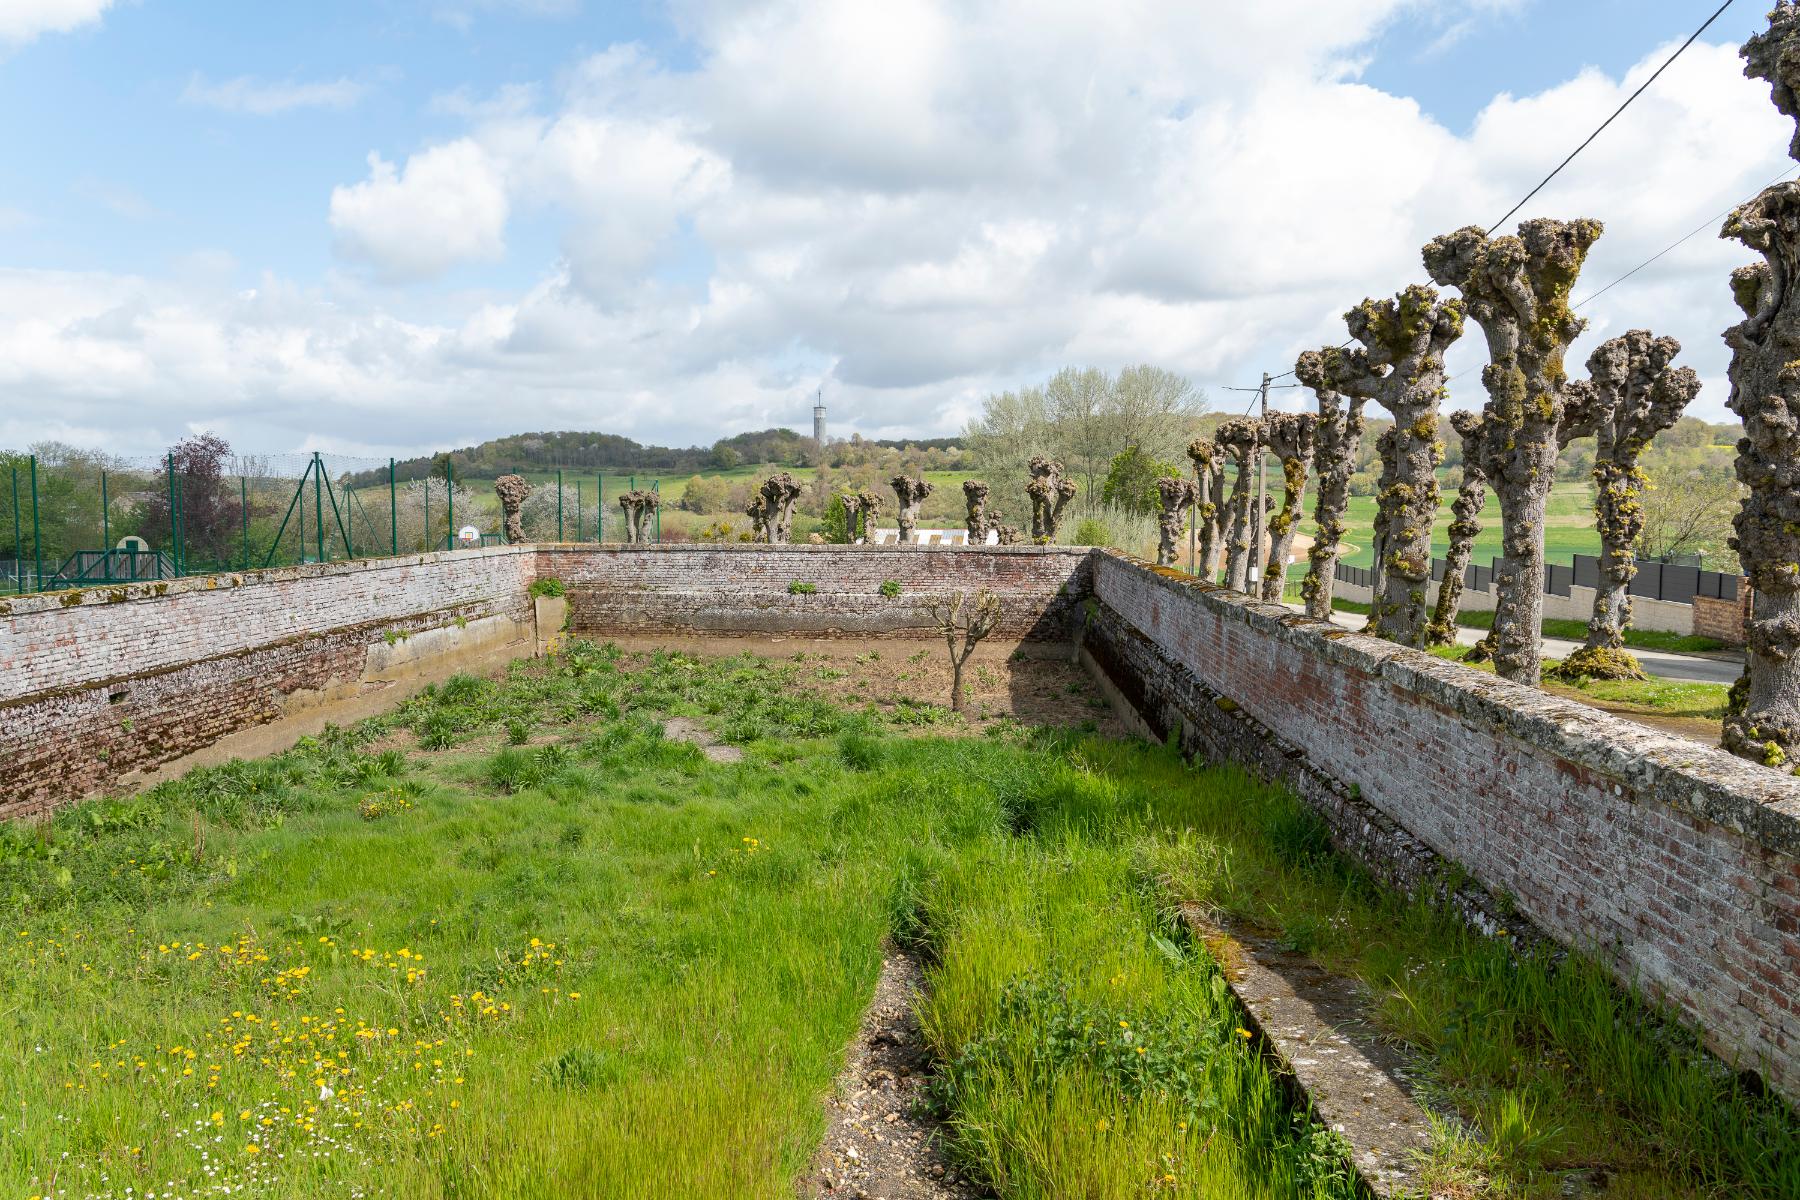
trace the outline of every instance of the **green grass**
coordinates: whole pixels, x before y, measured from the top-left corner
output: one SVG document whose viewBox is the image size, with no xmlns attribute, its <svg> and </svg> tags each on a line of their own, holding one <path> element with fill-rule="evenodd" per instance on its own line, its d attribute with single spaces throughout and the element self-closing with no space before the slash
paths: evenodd
<svg viewBox="0 0 1800 1200">
<path fill-rule="evenodd" d="M 1706 653 L 1728 649 L 1727 644 L 1708 637 L 1627 628 L 1623 637 L 1628 648 L 1657 650 L 1678 653 Z M 1586 623 L 1570 619 L 1546 618 L 1540 623 L 1543 637 L 1582 642 L 1588 633 Z M 1457 624 L 1461 627 L 1486 630 L 1493 628 L 1493 611 L 1458 611 Z M 1367 616 L 1371 606 L 1366 603 L 1333 597 L 1333 611 Z M 1284 592 L 1284 600 L 1297 603 L 1303 598 L 1296 583 Z"/>
<path fill-rule="evenodd" d="M 1555 485 L 1546 503 L 1545 530 L 1546 561 L 1568 563 L 1575 554 L 1598 555 L 1600 546 L 1593 513 L 1593 488 L 1586 483 L 1560 483 Z M 1373 565 L 1372 536 L 1376 504 L 1374 496 L 1351 497 L 1346 515 L 1346 541 L 1355 548 L 1342 559 L 1348 565 L 1366 568 Z M 1499 510 L 1491 493 L 1481 516 L 1482 531 L 1474 543 L 1474 562 L 1484 564 L 1501 553 Z M 1432 554 L 1441 558 L 1446 554 L 1449 542 L 1450 505 L 1456 497 L 1455 489 L 1441 489 L 1440 505 L 1432 530 Z M 1300 526 L 1301 532 L 1314 536 L 1318 526 L 1311 520 L 1312 500 L 1308 497 L 1307 518 Z"/>
<path fill-rule="evenodd" d="M 1697 721 L 1722 722 L 1725 715 L 1730 687 L 1724 684 L 1678 681 L 1653 677 L 1647 680 L 1584 680 L 1574 685 L 1545 677 L 1545 690 L 1593 700 L 1603 707 L 1620 707 L 1673 718 L 1689 718 Z M 1461 660 L 1468 647 L 1433 647 L 1429 653 L 1474 669 L 1493 672 L 1493 663 L 1466 663 Z M 1543 662 L 1546 670 L 1561 661 L 1547 657 Z"/>
<path fill-rule="evenodd" d="M 89 803 L 0 835 L 0 1062 L 0 1195 L 248 1194 L 257 1195 L 791 1197 L 823 1130 L 822 1107 L 891 939 L 921 947 L 929 967 L 923 1025 L 941 1066 L 937 1093 L 958 1161 L 1007 1197 L 1347 1197 L 1351 1190 L 1333 1139 L 1283 1105 L 1210 956 L 1167 917 L 1181 899 L 1275 930 L 1371 983 L 1383 1025 L 1425 1055 L 1424 1076 L 1473 1123 L 1474 1140 L 1442 1133 L 1434 1171 L 1513 1194 L 1554 1194 L 1554 1168 L 1579 1159 L 1617 1167 L 1650 1195 L 1793 1195 L 1800 1156 L 1794 1125 L 1774 1103 L 1749 1100 L 1590 966 L 1510 965 L 1505 947 L 1386 894 L 1333 857 L 1309 809 L 1228 769 L 1193 768 L 1162 747 L 1000 726 L 992 737 L 898 736 L 898 726 L 957 727 L 941 710 L 853 711 L 806 691 L 807 662 L 656 656 L 630 669 L 615 650 L 577 643 L 547 673 L 519 667 L 502 683 L 458 676 L 384 717 L 265 759 L 202 769 L 137 796 Z M 747 754 L 731 765 L 661 737 L 661 714 L 698 718 Z"/>
</svg>

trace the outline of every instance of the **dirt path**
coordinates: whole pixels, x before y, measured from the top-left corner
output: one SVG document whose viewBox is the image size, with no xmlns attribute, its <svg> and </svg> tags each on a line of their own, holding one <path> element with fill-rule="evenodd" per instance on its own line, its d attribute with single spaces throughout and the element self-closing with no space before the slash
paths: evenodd
<svg viewBox="0 0 1800 1200">
<path fill-rule="evenodd" d="M 927 1113 L 925 1091 L 931 1070 L 912 1004 L 923 984 L 922 970 L 915 959 L 889 948 L 873 998 L 832 1097 L 827 1102 L 829 1127 L 816 1159 L 799 1190 L 801 1197 L 862 1200 L 971 1200 L 989 1193 L 965 1178 L 942 1155 L 942 1127 Z"/>
</svg>

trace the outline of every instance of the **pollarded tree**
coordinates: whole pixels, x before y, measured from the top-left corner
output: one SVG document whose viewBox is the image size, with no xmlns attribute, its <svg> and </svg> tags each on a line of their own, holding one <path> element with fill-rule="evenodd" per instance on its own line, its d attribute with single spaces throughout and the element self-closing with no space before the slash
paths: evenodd
<svg viewBox="0 0 1800 1200">
<path fill-rule="evenodd" d="M 1041 456 L 1035 456 L 1029 461 L 1028 468 L 1031 477 L 1026 487 L 1032 510 L 1032 538 L 1038 544 L 1052 544 L 1057 537 L 1064 508 L 1079 490 L 1074 481 L 1064 477 L 1062 464 Z"/>
<path fill-rule="evenodd" d="M 758 491 L 763 501 L 763 518 L 767 528 L 767 540 L 773 544 L 787 544 L 791 539 L 791 534 L 794 505 L 802 490 L 801 485 L 785 470 L 766 478 Z"/>
<path fill-rule="evenodd" d="M 1308 616 L 1316 620 L 1330 621 L 1336 567 L 1346 527 L 1350 477 L 1354 474 L 1365 425 L 1363 409 L 1379 380 L 1363 350 L 1329 347 L 1301 354 L 1295 366 L 1296 379 L 1314 391 L 1319 406 L 1315 432 L 1315 465 L 1318 489 L 1315 507 L 1316 537 L 1308 553 L 1309 567 L 1301 586 Z"/>
<path fill-rule="evenodd" d="M 1738 443 L 1736 478 L 1748 489 L 1734 518 L 1733 546 L 1753 589 L 1751 615 L 1746 625 L 1747 669 L 1724 725 L 1724 747 L 1772 766 L 1786 766 L 1800 744 L 1800 305 L 1793 288 L 1800 275 L 1800 182 L 1777 183 L 1731 213 L 1720 233 L 1759 253 L 1765 261 L 1732 273 L 1732 293 L 1747 319 L 1726 331 L 1725 339 L 1732 352 L 1728 406 L 1743 422 L 1745 435 Z M 1766 31 L 1751 38 L 1742 49 L 1748 76 L 1769 81 L 1775 106 L 1786 116 L 1800 118 L 1800 5 L 1779 0 Z M 1800 133 L 1797 129 L 1789 154 L 1800 160 Z"/>
<path fill-rule="evenodd" d="M 1543 603 L 1545 506 L 1554 478 L 1564 406 L 1566 348 L 1586 326 L 1569 307 L 1569 296 L 1590 248 L 1604 230 L 1599 221 L 1536 219 L 1522 222 L 1517 236 L 1492 237 L 1472 226 L 1433 240 L 1423 252 L 1427 271 L 1437 283 L 1459 287 L 1469 312 L 1485 333 L 1490 360 L 1482 375 L 1488 398 L 1470 448 L 1477 452 L 1465 458 L 1485 474 L 1500 503 L 1503 554 L 1495 581 L 1497 596 L 1492 638 L 1495 669 L 1503 678 L 1536 686 L 1542 673 L 1540 633 Z"/>
<path fill-rule="evenodd" d="M 1451 414 L 1450 421 L 1463 444 L 1463 476 L 1456 500 L 1452 503 L 1452 520 L 1449 525 L 1445 572 L 1440 585 L 1435 609 L 1427 630 L 1427 644 L 1432 645 L 1453 645 L 1467 568 L 1471 559 L 1475 540 L 1481 532 L 1479 517 L 1487 498 L 1486 478 L 1471 456 L 1478 444 L 1470 440 L 1479 434 L 1480 417 L 1473 412 L 1459 411 Z"/>
<path fill-rule="evenodd" d="M 1217 516 L 1223 501 L 1224 481 L 1222 455 L 1218 446 L 1210 439 L 1200 438 L 1189 443 L 1188 454 L 1194 464 L 1196 497 L 1195 521 L 1199 544 L 1195 573 L 1210 582 L 1216 579 L 1219 542 Z"/>
<path fill-rule="evenodd" d="M 1386 594 L 1388 559 L 1386 552 L 1386 527 L 1378 512 L 1372 528 L 1371 537 L 1372 560 L 1371 609 L 1362 631 L 1375 636 L 1387 636 L 1383 623 L 1386 610 L 1379 600 Z M 1396 463 L 1394 451 L 1395 429 L 1390 426 L 1379 435 L 1376 441 L 1377 461 L 1380 467 L 1377 485 L 1377 496 L 1387 493 L 1394 486 Z"/>
<path fill-rule="evenodd" d="M 643 543 L 649 540 L 647 529 L 649 518 L 660 507 L 660 497 L 656 492 L 644 489 L 633 489 L 620 495 L 618 502 L 624 513 L 626 528 L 626 541 L 630 543 Z"/>
<path fill-rule="evenodd" d="M 1314 459 L 1317 418 L 1314 414 L 1275 412 L 1267 417 L 1267 443 L 1269 452 L 1282 464 L 1284 491 L 1282 508 L 1267 521 L 1270 534 L 1267 564 L 1261 582 L 1261 599 L 1279 603 L 1285 591 L 1288 563 L 1304 501 L 1304 494 Z"/>
<path fill-rule="evenodd" d="M 1220 425 L 1216 433 L 1216 439 L 1220 447 L 1231 456 L 1237 473 L 1229 504 L 1229 533 L 1226 545 L 1226 585 L 1234 590 L 1245 592 L 1252 555 L 1250 540 L 1251 510 L 1254 500 L 1254 490 L 1250 481 L 1262 445 L 1262 422 L 1256 419 L 1246 417 L 1229 419 Z"/>
<path fill-rule="evenodd" d="M 1427 592 L 1431 577 L 1431 530 L 1439 499 L 1436 471 L 1444 450 L 1438 439 L 1438 409 L 1445 383 L 1444 353 L 1463 333 L 1465 311 L 1462 301 L 1441 298 L 1433 288 L 1414 284 L 1392 299 L 1367 300 L 1345 315 L 1351 337 L 1363 344 L 1371 369 L 1382 373 L 1373 398 L 1395 418 L 1384 463 L 1392 477 L 1378 495 L 1378 519 L 1384 590 L 1373 597 L 1374 627 L 1380 634 L 1402 644 L 1422 648 L 1426 644 Z"/>
<path fill-rule="evenodd" d="M 1655 436 L 1673 425 L 1701 388 L 1699 377 L 1692 369 L 1670 367 L 1681 346 L 1671 337 L 1655 337 L 1647 330 L 1633 330 L 1600 345 L 1588 359 L 1589 379 L 1565 391 L 1565 428 L 1570 436 L 1594 436 L 1597 449 L 1592 473 L 1596 488 L 1594 512 L 1601 542 L 1600 580 L 1584 646 L 1570 655 L 1556 673 L 1567 678 L 1645 679 L 1637 660 L 1624 649 L 1623 635 L 1631 616 L 1630 583 L 1637 573 L 1635 546 L 1646 522 L 1642 501 L 1646 481 L 1639 461 Z"/>
<path fill-rule="evenodd" d="M 505 538 L 508 544 L 519 544 L 526 540 L 520 516 L 524 501 L 531 491 L 530 483 L 518 474 L 505 474 L 495 480 L 495 490 L 503 511 L 503 525 Z"/>
<path fill-rule="evenodd" d="M 1159 500 L 1159 525 L 1158 566 L 1173 566 L 1179 559 L 1179 542 L 1190 511 L 1198 503 L 1199 489 L 1192 480 L 1164 476 L 1157 479 L 1156 484 Z"/>
<path fill-rule="evenodd" d="M 968 480 L 962 483 L 967 511 L 967 532 L 970 545 L 984 545 L 989 527 L 986 506 L 990 488 L 984 481 Z"/>
<path fill-rule="evenodd" d="M 911 544 L 915 539 L 920 507 L 934 489 L 930 481 L 899 473 L 890 482 L 896 494 L 898 505 L 897 519 L 899 544 Z"/>
<path fill-rule="evenodd" d="M 750 495 L 745 507 L 745 511 L 752 521 L 752 541 L 765 544 L 771 540 L 771 530 L 767 499 L 759 491 Z M 624 500 L 622 496 L 620 503 L 624 507 Z M 628 537 L 628 541 L 636 539 Z"/>
</svg>

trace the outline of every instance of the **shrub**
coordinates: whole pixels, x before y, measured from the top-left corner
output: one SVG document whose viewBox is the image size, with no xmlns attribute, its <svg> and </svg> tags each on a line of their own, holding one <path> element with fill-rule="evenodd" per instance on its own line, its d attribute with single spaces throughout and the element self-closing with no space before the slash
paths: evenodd
<svg viewBox="0 0 1800 1200">
<path fill-rule="evenodd" d="M 787 587 L 790 595 L 810 595 L 816 593 L 817 589 L 815 584 L 798 580 L 792 580 Z"/>
<path fill-rule="evenodd" d="M 551 576 L 537 579 L 532 582 L 528 589 L 528 593 L 532 598 L 547 597 L 560 597 L 566 594 L 565 584 L 558 578 Z"/>
<path fill-rule="evenodd" d="M 894 598 L 900 596 L 902 588 L 898 580 L 888 579 L 882 582 L 879 588 L 879 594 L 887 598 Z"/>
</svg>

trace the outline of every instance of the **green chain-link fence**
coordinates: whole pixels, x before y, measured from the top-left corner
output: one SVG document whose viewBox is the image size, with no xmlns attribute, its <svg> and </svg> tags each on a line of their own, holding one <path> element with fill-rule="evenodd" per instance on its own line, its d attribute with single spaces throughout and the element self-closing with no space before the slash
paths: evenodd
<svg viewBox="0 0 1800 1200">
<path fill-rule="evenodd" d="M 501 514 L 489 479 L 463 480 L 448 457 L 428 476 L 399 480 L 393 461 L 325 453 L 252 456 L 210 453 L 195 440 L 159 458 L 128 458 L 64 450 L 45 455 L 0 453 L 0 594 L 75 588 L 306 563 L 451 549 L 500 542 Z M 527 535 L 537 541 L 617 541 L 625 532 L 616 497 L 638 485 L 637 477 L 550 470 L 536 473 L 524 516 Z M 654 535 L 661 538 L 660 511 Z"/>
</svg>

